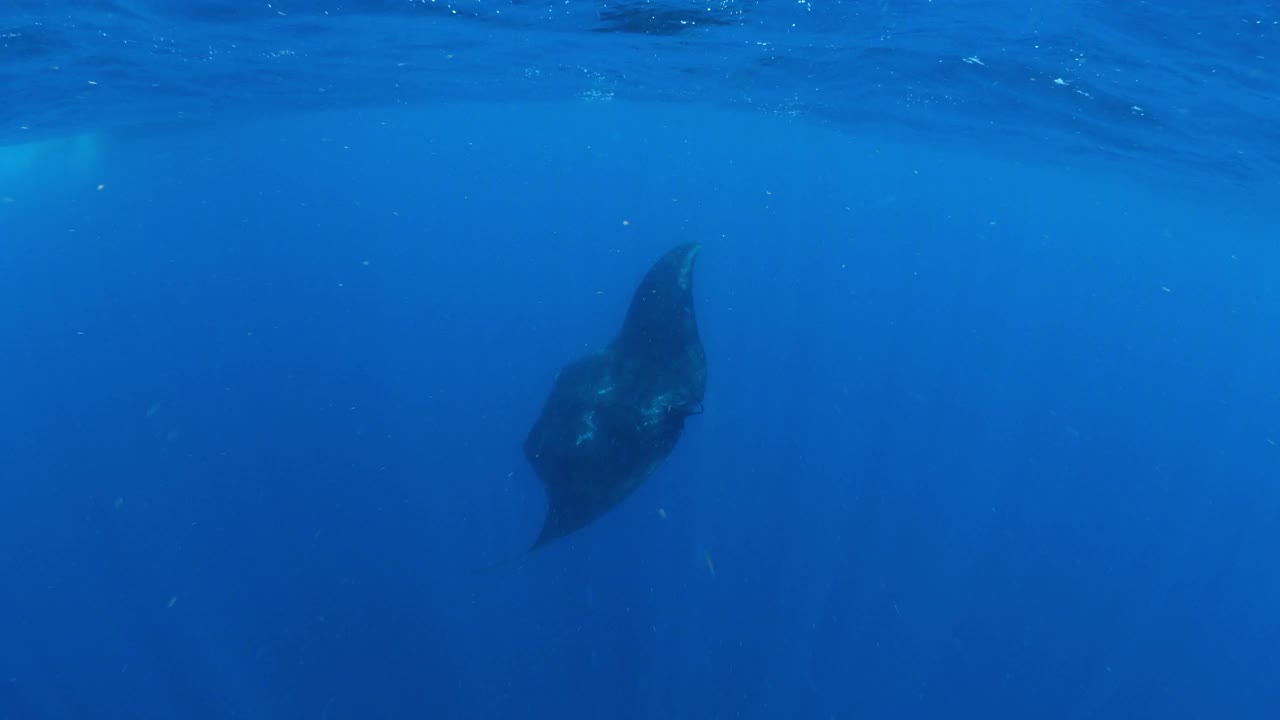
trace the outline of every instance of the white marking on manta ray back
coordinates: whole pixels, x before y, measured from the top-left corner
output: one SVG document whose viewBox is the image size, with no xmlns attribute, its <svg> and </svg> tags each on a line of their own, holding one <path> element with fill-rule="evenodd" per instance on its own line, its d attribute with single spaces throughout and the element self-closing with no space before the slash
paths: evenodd
<svg viewBox="0 0 1280 720">
<path fill-rule="evenodd" d="M 594 437 L 596 428 L 594 420 L 594 411 L 590 411 L 583 416 L 583 421 L 587 427 L 586 431 L 578 435 L 575 441 L 575 446 L 579 446 L 584 442 Z"/>
<path fill-rule="evenodd" d="M 674 406 L 671 393 L 666 393 L 656 397 L 650 405 L 643 410 L 644 426 L 650 426 L 659 422 L 665 415 L 669 413 Z"/>
</svg>

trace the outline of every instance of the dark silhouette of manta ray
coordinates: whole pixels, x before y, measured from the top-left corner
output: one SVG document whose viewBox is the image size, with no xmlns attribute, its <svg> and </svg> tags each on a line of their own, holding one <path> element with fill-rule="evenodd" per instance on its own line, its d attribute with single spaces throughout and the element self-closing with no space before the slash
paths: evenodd
<svg viewBox="0 0 1280 720">
<path fill-rule="evenodd" d="M 700 245 L 686 243 L 667 252 L 650 269 L 636 290 L 620 332 L 605 349 L 577 360 L 560 370 L 544 407 L 525 440 L 523 452 L 547 490 L 548 507 L 544 525 L 531 550 L 585 527 L 629 496 L 668 456 L 682 433 L 686 417 L 700 413 L 707 380 L 706 358 L 698 334 L 692 299 L 692 273 Z"/>
</svg>

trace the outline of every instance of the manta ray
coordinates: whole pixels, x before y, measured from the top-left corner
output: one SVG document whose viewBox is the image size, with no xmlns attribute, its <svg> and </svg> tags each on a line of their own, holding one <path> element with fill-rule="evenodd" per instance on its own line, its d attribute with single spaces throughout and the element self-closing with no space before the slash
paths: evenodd
<svg viewBox="0 0 1280 720">
<path fill-rule="evenodd" d="M 623 501 L 655 471 L 674 449 L 688 416 L 701 413 L 707 378 L 706 358 L 697 329 L 692 297 L 692 273 L 700 245 L 689 243 L 671 249 L 650 268 L 635 291 L 620 332 L 604 349 L 581 358 L 560 369 L 543 409 L 525 439 L 523 451 L 546 490 L 548 505 L 543 527 L 531 550 L 585 527 Z"/>
</svg>

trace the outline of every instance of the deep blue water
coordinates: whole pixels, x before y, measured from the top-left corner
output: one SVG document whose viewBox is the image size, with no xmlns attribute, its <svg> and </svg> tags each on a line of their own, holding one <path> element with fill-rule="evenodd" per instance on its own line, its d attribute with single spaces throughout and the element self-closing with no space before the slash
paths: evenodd
<svg viewBox="0 0 1280 720">
<path fill-rule="evenodd" d="M 1273 3 L 629 3 L 9 1 L 0 18 L 0 720 L 216 718 L 1272 718 L 1280 716 L 1280 360 L 1276 175 L 1280 162 L 1280 9 Z M 612 338 L 639 276 L 666 248 L 698 240 L 697 311 L 710 368 L 705 414 L 692 418 L 674 454 L 633 497 L 592 526 L 525 558 L 546 502 L 520 447 L 559 367 Z"/>
</svg>

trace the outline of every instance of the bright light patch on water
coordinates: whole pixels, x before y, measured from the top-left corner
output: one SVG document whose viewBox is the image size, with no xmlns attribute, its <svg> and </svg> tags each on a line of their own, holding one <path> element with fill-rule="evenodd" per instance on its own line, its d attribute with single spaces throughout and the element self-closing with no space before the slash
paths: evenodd
<svg viewBox="0 0 1280 720">
<path fill-rule="evenodd" d="M 16 202 L 36 188 L 46 187 L 53 181 L 61 185 L 90 182 L 95 186 L 102 183 L 100 177 L 100 140 L 96 134 L 83 134 L 69 137 L 0 147 L 0 197 L 7 198 L 7 202 Z"/>
</svg>

